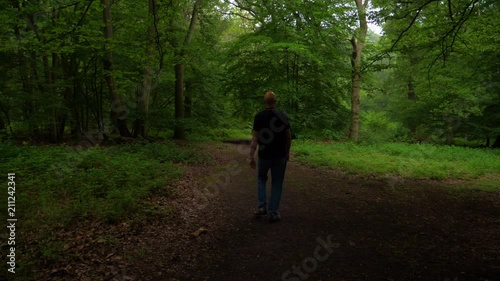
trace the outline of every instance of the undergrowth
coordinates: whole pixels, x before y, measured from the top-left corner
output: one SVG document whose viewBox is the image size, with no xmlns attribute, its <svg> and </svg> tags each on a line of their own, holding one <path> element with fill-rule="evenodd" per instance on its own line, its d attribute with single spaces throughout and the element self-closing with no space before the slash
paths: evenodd
<svg viewBox="0 0 500 281">
<path fill-rule="evenodd" d="M 68 230 L 81 223 L 116 224 L 123 222 L 132 223 L 140 223 L 149 218 L 163 217 L 173 209 L 168 206 L 160 210 L 154 203 L 149 201 L 152 195 L 173 196 L 176 191 L 173 180 L 181 176 L 183 172 L 180 163 L 187 164 L 205 163 L 211 160 L 197 151 L 196 146 L 168 141 L 158 143 L 139 143 L 108 147 L 95 147 L 87 149 L 65 146 L 35 146 L 0 143 L 0 169 L 3 174 L 2 185 L 7 187 L 7 173 L 15 173 L 16 188 L 15 195 L 17 241 L 16 245 L 23 254 L 18 260 L 16 274 L 19 280 L 38 280 L 32 270 L 42 264 L 71 258 L 71 254 L 65 255 L 64 244 L 54 238 L 54 231 Z M 7 211 L 7 191 L 0 198 Z"/>
<path fill-rule="evenodd" d="M 161 143 L 133 144 L 106 148 L 98 147 L 87 149 L 80 149 L 72 147 L 44 146 L 17 146 L 10 144 L 0 144 L 1 163 L 0 168 L 5 174 L 4 181 L 6 182 L 7 173 L 16 173 L 16 204 L 20 208 L 18 213 L 26 227 L 64 225 L 75 219 L 89 216 L 111 222 L 116 222 L 131 214 L 135 213 L 141 208 L 141 200 L 158 191 L 169 196 L 168 183 L 182 174 L 182 170 L 173 163 L 195 163 L 209 161 L 205 156 L 198 155 L 191 147 L 181 147 L 172 142 Z"/>
<path fill-rule="evenodd" d="M 500 187 L 500 150 L 481 149 L 423 144 L 413 144 L 395 143 L 364 145 L 359 145 L 351 143 L 339 143 L 331 142 L 327 143 L 308 141 L 295 141 L 292 150 L 298 160 L 314 166 L 325 166 L 339 168 L 352 173 L 383 175 L 392 175 L 415 179 L 452 179 L 475 180 Z"/>
</svg>

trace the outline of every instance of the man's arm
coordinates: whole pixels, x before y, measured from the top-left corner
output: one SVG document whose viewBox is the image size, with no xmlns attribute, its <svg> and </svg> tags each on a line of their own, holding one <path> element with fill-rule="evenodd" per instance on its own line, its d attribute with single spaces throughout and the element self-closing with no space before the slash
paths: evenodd
<svg viewBox="0 0 500 281">
<path fill-rule="evenodd" d="M 254 130 L 252 132 L 252 139 L 250 145 L 250 154 L 249 156 L 250 160 L 250 164 L 251 168 L 255 168 L 256 167 L 255 158 L 255 152 L 257 148 L 258 144 L 258 132 Z"/>
<path fill-rule="evenodd" d="M 287 160 L 286 158 L 287 162 L 289 159 L 289 155 L 292 141 L 291 130 L 289 129 L 286 130 L 287 142 Z"/>
</svg>

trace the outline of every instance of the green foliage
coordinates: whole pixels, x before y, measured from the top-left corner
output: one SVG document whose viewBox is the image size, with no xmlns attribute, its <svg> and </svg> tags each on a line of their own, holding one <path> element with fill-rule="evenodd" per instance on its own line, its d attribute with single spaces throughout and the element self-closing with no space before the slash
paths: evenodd
<svg viewBox="0 0 500 281">
<path fill-rule="evenodd" d="M 202 1 L 196 28 L 189 43 L 184 45 L 194 1 L 156 1 L 154 17 L 150 14 L 148 3 L 128 0 L 112 2 L 114 37 L 106 41 L 102 31 L 102 6 L 98 1 L 70 1 L 20 2 L 20 7 L 14 7 L 18 1 L 0 3 L 0 73 L 0 129 L 5 137 L 12 131 L 17 139 L 38 139 L 61 141 L 67 137 L 79 138 L 82 132 L 109 128 L 108 114 L 114 105 L 109 96 L 103 64 L 104 44 L 113 52 L 113 76 L 126 113 L 123 117 L 130 128 L 138 118 L 146 117 L 151 136 L 171 136 L 171 132 L 180 122 L 192 139 L 217 139 L 246 135 L 247 125 L 243 127 L 226 120 L 237 118 L 250 121 L 255 113 L 262 109 L 262 95 L 270 89 L 278 95 L 278 106 L 290 116 L 294 137 L 305 139 L 343 139 L 348 131 L 350 106 L 351 48 L 349 41 L 357 24 L 353 1 L 313 1 L 281 0 L 263 3 L 247 0 L 235 2 Z M 497 32 L 500 25 L 498 4 L 491 0 L 469 2 L 464 0 L 397 3 L 385 0 L 374 0 L 368 17 L 384 26 L 384 35 L 379 37 L 369 33 L 364 53 L 364 65 L 368 66 L 362 73 L 362 116 L 361 137 L 364 142 L 400 141 L 450 143 L 457 139 L 479 142 L 500 135 L 500 100 L 499 43 Z M 185 121 L 174 117 L 174 64 L 180 62 L 184 65 Z M 145 66 L 151 66 L 152 76 L 148 113 L 139 105 L 137 96 L 146 80 Z"/>
<path fill-rule="evenodd" d="M 129 145 L 116 147 L 117 153 L 131 154 L 136 154 L 140 155 L 146 159 L 151 159 L 162 163 L 167 162 L 190 164 L 205 163 L 211 160 L 199 152 L 198 151 L 197 147 L 193 145 L 186 147 L 181 147 L 173 142 L 165 141 L 166 142 L 139 144 L 131 144 Z"/>
<path fill-rule="evenodd" d="M 247 120 L 246 122 L 235 118 L 226 118 L 222 119 L 218 126 L 211 127 L 203 126 L 199 126 L 189 132 L 188 139 L 194 141 L 219 141 L 231 139 L 251 139 L 252 125 L 253 120 Z"/>
<path fill-rule="evenodd" d="M 487 179 L 492 182 L 500 183 L 498 172 L 500 168 L 500 151 L 484 149 L 478 149 L 447 146 L 408 144 L 395 143 L 364 145 L 358 145 L 351 143 L 323 143 L 307 141 L 294 142 L 293 151 L 299 161 L 316 166 L 323 166 L 342 169 L 354 173 L 394 176 L 417 179 L 476 179 L 483 180 Z"/>
<path fill-rule="evenodd" d="M 361 124 L 360 141 L 364 143 L 374 143 L 391 142 L 395 140 L 405 141 L 409 132 L 401 123 L 391 121 L 388 117 L 384 112 L 369 111 L 363 112 Z"/>
<path fill-rule="evenodd" d="M 284 1 L 279 5 L 266 5 L 253 7 L 257 10 L 253 15 L 257 21 L 254 32 L 241 35 L 238 39 L 227 44 L 227 59 L 223 66 L 227 73 L 226 88 L 232 100 L 233 112 L 242 118 L 251 119 L 256 112 L 261 110 L 263 93 L 270 90 L 276 93 L 278 98 L 278 107 L 286 112 L 290 117 L 295 135 L 302 138 L 317 137 L 329 138 L 336 137 L 346 128 L 348 111 L 346 101 L 349 84 L 348 40 L 347 42 L 350 22 L 331 17 L 332 13 L 337 13 L 341 17 L 340 11 L 344 12 L 345 6 L 335 5 L 327 1 L 302 2 L 298 1 Z M 252 6 L 251 2 L 243 1 L 247 5 Z"/>
<path fill-rule="evenodd" d="M 134 144 L 108 148 L 95 147 L 87 150 L 70 148 L 19 146 L 0 144 L 0 151 L 2 156 L 1 171 L 16 172 L 16 182 L 19 187 L 16 195 L 20 209 L 19 214 L 27 228 L 34 227 L 42 220 L 45 226 L 63 224 L 79 218 L 89 216 L 114 222 L 141 211 L 141 206 L 149 194 L 160 192 L 168 196 L 172 191 L 168 187 L 170 181 L 183 173 L 172 162 L 197 163 L 209 161 L 206 157 L 201 156 L 191 147 L 180 147 L 170 142 L 145 144 Z"/>
<path fill-rule="evenodd" d="M 384 33 L 380 45 L 390 50 L 388 55 L 390 68 L 377 75 L 379 79 L 373 82 L 379 93 L 370 99 L 380 104 L 372 104 L 369 110 L 385 110 L 392 122 L 401 122 L 410 132 L 408 136 L 415 141 L 428 141 L 451 144 L 458 138 L 484 142 L 486 137 L 494 138 L 499 135 L 499 121 L 498 108 L 500 100 L 498 62 L 496 58 L 499 53 L 497 34 L 499 9 L 497 4 L 489 1 L 482 1 L 475 3 L 465 1 L 396 3 L 382 0 L 373 3 L 381 8 L 376 14 L 385 18 Z"/>
</svg>

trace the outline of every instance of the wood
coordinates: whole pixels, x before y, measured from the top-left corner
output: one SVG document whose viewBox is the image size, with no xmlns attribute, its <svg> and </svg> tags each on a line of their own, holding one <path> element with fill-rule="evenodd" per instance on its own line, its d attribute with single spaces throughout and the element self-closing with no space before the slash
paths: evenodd
<svg viewBox="0 0 500 281">
<path fill-rule="evenodd" d="M 362 0 L 355 0 L 360 24 L 356 31 L 357 34 L 354 34 L 351 39 L 352 51 L 351 65 L 352 65 L 351 94 L 351 117 L 349 137 L 351 141 L 358 142 L 359 140 L 360 116 L 360 94 L 361 88 L 362 66 L 362 52 L 364 48 L 368 28 L 367 23 L 366 8 L 368 4 L 368 0 L 363 3 Z"/>
<path fill-rule="evenodd" d="M 113 38 L 112 18 L 110 0 L 100 0 L 103 5 L 104 36 L 106 40 L 105 47 L 105 55 L 103 59 L 104 70 L 104 74 L 111 100 L 111 120 L 118 130 L 122 137 L 133 137 L 127 126 L 127 112 L 118 92 L 115 80 L 112 74 L 113 72 L 113 68 L 112 49 L 107 41 Z"/>
<path fill-rule="evenodd" d="M 185 134 L 184 121 L 185 115 L 184 92 L 184 66 L 183 64 L 185 53 L 184 49 L 189 45 L 194 35 L 197 20 L 199 11 L 201 4 L 201 0 L 197 0 L 194 4 L 193 10 L 191 16 L 190 24 L 183 42 L 181 46 L 176 46 L 178 50 L 175 53 L 175 59 L 176 63 L 174 67 L 175 75 L 175 122 L 174 139 L 185 139 Z"/>
<path fill-rule="evenodd" d="M 148 138 L 148 129 L 149 109 L 151 90 L 152 84 L 153 68 L 152 66 L 155 53 L 154 50 L 155 39 L 154 39 L 156 30 L 155 27 L 155 14 L 156 0 L 149 0 L 149 14 L 146 45 L 146 61 L 143 73 L 144 77 L 141 87 L 137 90 L 136 101 L 139 116 L 136 118 L 134 132 L 134 137 L 142 136 L 144 138 Z"/>
</svg>

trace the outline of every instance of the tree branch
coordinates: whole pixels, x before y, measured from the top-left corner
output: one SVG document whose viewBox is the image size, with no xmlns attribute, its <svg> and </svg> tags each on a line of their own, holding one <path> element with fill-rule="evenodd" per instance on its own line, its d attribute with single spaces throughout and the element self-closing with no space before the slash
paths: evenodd
<svg viewBox="0 0 500 281">
<path fill-rule="evenodd" d="M 199 9 L 201 4 L 202 0 L 196 0 L 195 4 L 194 5 L 192 13 L 189 27 L 184 42 L 184 46 L 187 46 L 190 42 L 194 34 L 196 23 L 198 16 Z"/>
<path fill-rule="evenodd" d="M 467 5 L 462 12 L 459 20 L 453 25 L 451 29 L 446 32 L 444 36 L 440 38 L 442 49 L 438 56 L 435 58 L 429 67 L 429 69 L 432 68 L 439 58 L 443 57 L 444 62 L 446 62 L 446 53 L 448 50 L 452 50 L 459 32 L 464 24 L 470 16 L 472 12 L 474 7 L 479 0 L 472 0 Z M 452 33 L 453 35 L 452 40 L 450 44 L 446 44 L 446 40 Z M 469 13 L 466 11 L 470 9 Z"/>
<path fill-rule="evenodd" d="M 462 11 L 460 19 L 458 21 L 454 21 L 451 5 L 452 5 L 451 0 L 448 0 L 448 11 L 450 14 L 450 18 L 454 23 L 452 27 L 442 36 L 438 42 L 440 41 L 442 50 L 441 51 L 431 64 L 430 68 L 432 68 L 439 58 L 443 57 L 444 60 L 446 60 L 446 52 L 452 48 L 456 41 L 459 31 L 472 13 L 473 9 L 479 0 L 471 0 Z M 379 55 L 373 60 L 363 68 L 363 71 L 393 51 L 396 46 L 415 23 L 421 12 L 426 6 L 435 1 L 436 0 L 429 0 L 420 6 L 416 11 L 416 15 L 412 19 L 410 23 L 399 35 L 390 48 Z M 450 44 L 446 44 L 446 41 L 450 36 L 453 33 L 453 37 Z M 470 11 L 467 13 L 468 9 Z M 406 14 L 407 16 L 410 12 Z"/>
<path fill-rule="evenodd" d="M 257 13 L 252 9 L 248 7 L 242 5 L 241 0 L 236 0 L 232 1 L 228 0 L 225 0 L 225 2 L 239 9 L 249 12 L 252 17 L 257 18 Z"/>
<path fill-rule="evenodd" d="M 448 0 L 448 9 L 449 15 L 451 20 L 454 21 L 452 9 L 452 5 L 451 0 Z"/>
</svg>

